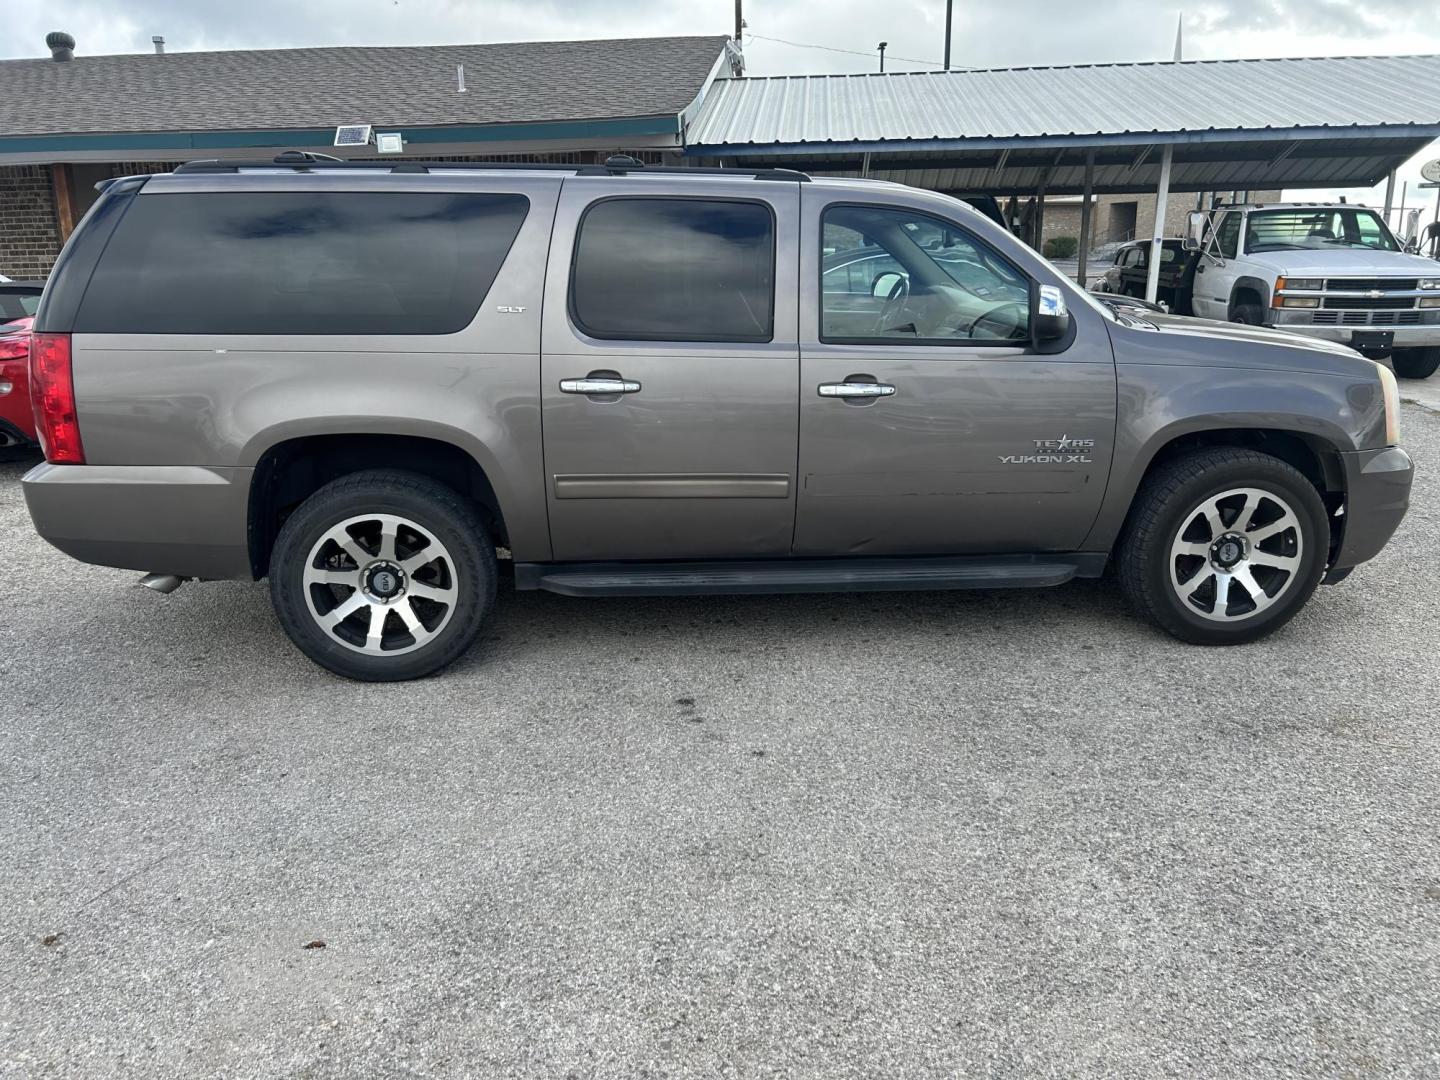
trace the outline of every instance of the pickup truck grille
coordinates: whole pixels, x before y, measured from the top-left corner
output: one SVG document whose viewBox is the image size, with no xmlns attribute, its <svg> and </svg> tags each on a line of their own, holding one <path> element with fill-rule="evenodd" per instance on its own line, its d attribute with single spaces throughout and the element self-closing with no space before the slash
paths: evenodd
<svg viewBox="0 0 1440 1080">
<path fill-rule="evenodd" d="M 1421 311 L 1413 310 L 1349 310 L 1345 311 L 1331 310 L 1314 311 L 1312 319 L 1314 325 L 1415 325 L 1421 322 Z"/>
<path fill-rule="evenodd" d="M 1333 278 L 1326 280 L 1326 289 L 1339 291 L 1376 290 L 1414 291 L 1418 288 L 1418 279 L 1374 278 Z"/>
<path fill-rule="evenodd" d="M 1322 302 L 1323 307 L 1329 309 L 1350 310 L 1363 309 L 1367 310 L 1382 309 L 1412 309 L 1416 307 L 1416 299 L 1412 297 L 1381 297 L 1377 298 L 1361 297 L 1340 297 L 1326 296 Z"/>
</svg>

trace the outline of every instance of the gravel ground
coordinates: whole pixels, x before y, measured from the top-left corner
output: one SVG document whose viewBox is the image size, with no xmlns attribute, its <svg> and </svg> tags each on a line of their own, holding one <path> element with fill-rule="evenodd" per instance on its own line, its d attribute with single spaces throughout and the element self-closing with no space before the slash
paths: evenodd
<svg viewBox="0 0 1440 1080">
<path fill-rule="evenodd" d="M 1440 414 L 1406 406 L 1406 439 L 1421 468 L 1413 512 L 1391 548 L 1266 643 L 1224 652 L 1181 646 L 1132 619 L 1109 586 L 1085 582 L 1050 592 L 596 601 L 502 591 L 497 622 L 468 658 L 444 676 L 405 686 L 349 685 L 307 665 L 276 629 L 263 585 L 193 584 L 164 599 L 134 586 L 136 575 L 73 564 L 33 536 L 12 464 L 0 468 L 0 841 L 0 1076 L 577 1076 L 1413 1077 L 1440 1075 L 1440 666 L 1435 658 Z"/>
</svg>

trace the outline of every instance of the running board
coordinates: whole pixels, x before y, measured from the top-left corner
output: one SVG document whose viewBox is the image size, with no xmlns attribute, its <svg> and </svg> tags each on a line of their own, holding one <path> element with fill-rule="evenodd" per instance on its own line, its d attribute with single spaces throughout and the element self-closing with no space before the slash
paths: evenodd
<svg viewBox="0 0 1440 1080">
<path fill-rule="evenodd" d="M 1073 554 L 896 558 L 797 559 L 717 562 L 514 564 L 515 581 L 517 590 L 544 590 L 567 596 L 651 596 L 871 591 L 908 591 L 1047 587 L 1061 585 L 1077 577 L 1099 577 L 1108 558 L 1103 552 Z"/>
</svg>

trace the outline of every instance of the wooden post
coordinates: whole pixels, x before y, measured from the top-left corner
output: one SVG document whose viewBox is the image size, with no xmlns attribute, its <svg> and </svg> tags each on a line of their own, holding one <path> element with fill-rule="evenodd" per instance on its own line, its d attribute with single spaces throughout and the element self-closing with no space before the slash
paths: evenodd
<svg viewBox="0 0 1440 1080">
<path fill-rule="evenodd" d="M 52 188 L 55 200 L 57 220 L 62 244 L 67 241 L 75 226 L 75 218 L 70 169 L 67 164 L 51 164 Z"/>
</svg>

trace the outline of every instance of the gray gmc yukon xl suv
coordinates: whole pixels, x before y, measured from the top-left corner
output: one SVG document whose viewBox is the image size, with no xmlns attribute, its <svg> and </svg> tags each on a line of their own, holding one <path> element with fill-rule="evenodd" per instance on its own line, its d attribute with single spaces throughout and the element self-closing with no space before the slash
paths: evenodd
<svg viewBox="0 0 1440 1080">
<path fill-rule="evenodd" d="M 23 480 L 39 534 L 79 560 L 164 574 L 157 580 L 269 577 L 276 615 L 300 650 L 331 671 L 370 681 L 419 677 L 460 656 L 494 608 L 498 546 L 512 553 L 515 586 L 577 596 L 1047 586 L 1113 569 L 1140 613 L 1187 642 L 1222 645 L 1253 640 L 1290 620 L 1322 580 L 1337 581 L 1381 549 L 1406 512 L 1413 465 L 1397 442 L 1398 393 L 1391 373 L 1345 347 L 1258 328 L 1127 312 L 1091 299 L 1034 252 L 958 200 L 893 184 L 765 171 L 642 168 L 625 158 L 590 167 L 316 162 L 284 156 L 271 163 L 196 162 L 168 175 L 112 181 L 67 244 L 41 301 L 32 356 L 33 395 L 47 459 Z"/>
</svg>

